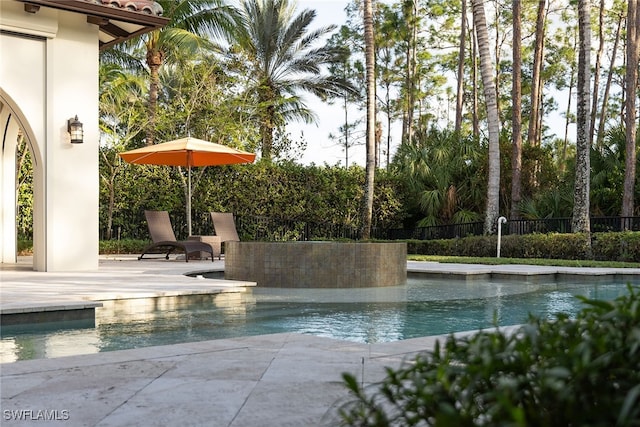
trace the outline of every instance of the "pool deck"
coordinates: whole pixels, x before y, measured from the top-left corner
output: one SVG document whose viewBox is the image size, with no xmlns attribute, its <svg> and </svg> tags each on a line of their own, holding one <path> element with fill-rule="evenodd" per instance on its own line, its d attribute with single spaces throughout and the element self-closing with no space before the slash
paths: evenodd
<svg viewBox="0 0 640 427">
<path fill-rule="evenodd" d="M 39 425 L 87 426 L 220 426 L 239 427 L 336 426 L 335 409 L 348 395 L 341 378 L 342 372 L 350 372 L 366 385 L 384 378 L 385 367 L 396 367 L 419 351 L 432 348 L 438 337 L 425 337 L 390 343 L 361 344 L 291 333 L 210 341 L 0 364 L 1 417 L 3 426 Z M 188 277 L 183 274 L 224 269 L 224 261 L 203 261 L 149 260 L 137 261 L 136 257 L 101 257 L 99 269 L 93 272 L 45 273 L 32 271 L 30 257 L 20 258 L 18 265 L 0 265 L 0 310 L 4 313 L 93 304 L 102 300 L 241 291 L 252 284 Z M 640 268 L 625 269 L 574 268 L 513 265 L 492 266 L 411 262 L 407 263 L 407 271 L 446 277 L 461 275 L 468 278 L 490 275 L 510 277 L 514 275 L 532 277 L 570 275 L 589 277 L 603 275 L 640 276 Z"/>
</svg>

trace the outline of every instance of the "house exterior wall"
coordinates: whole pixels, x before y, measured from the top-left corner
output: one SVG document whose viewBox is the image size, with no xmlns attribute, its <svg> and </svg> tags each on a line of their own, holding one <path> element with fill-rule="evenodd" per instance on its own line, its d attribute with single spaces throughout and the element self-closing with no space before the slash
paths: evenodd
<svg viewBox="0 0 640 427">
<path fill-rule="evenodd" d="M 25 133 L 34 159 L 34 269 L 40 271 L 84 271 L 98 269 L 98 232 L 99 176 L 98 153 L 99 136 L 98 123 L 98 26 L 87 23 L 85 15 L 43 8 L 34 14 L 24 12 L 23 4 L 15 1 L 0 1 L 0 29 L 12 32 L 0 34 L 0 94 L 3 102 Z M 12 199 L 8 193 L 15 190 L 15 181 L 7 183 L 11 175 L 4 170 L 15 158 L 15 140 L 1 153 L 0 192 L 3 206 L 2 229 L 3 262 L 9 258 L 15 236 L 5 235 L 5 231 L 15 226 L 15 195 L 11 206 L 5 206 Z M 76 115 L 84 126 L 84 144 L 71 144 L 66 121 Z M 2 123 L 2 129 L 9 128 Z"/>
</svg>

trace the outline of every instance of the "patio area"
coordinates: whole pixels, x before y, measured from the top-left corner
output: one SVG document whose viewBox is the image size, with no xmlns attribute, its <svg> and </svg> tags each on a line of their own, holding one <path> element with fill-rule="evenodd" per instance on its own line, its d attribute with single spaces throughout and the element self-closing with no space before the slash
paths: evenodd
<svg viewBox="0 0 640 427">
<path fill-rule="evenodd" d="M 349 396 L 341 378 L 342 372 L 350 372 L 366 385 L 384 378 L 385 367 L 396 367 L 417 352 L 432 348 L 438 337 L 427 337 L 389 343 L 361 344 L 297 334 L 280 334 L 228 339 L 0 364 L 3 425 L 43 425 L 47 425 L 94 426 L 207 425 L 236 427 L 303 426 L 336 425 L 336 407 Z M 137 261 L 135 256 L 103 257 L 98 270 L 93 272 L 48 273 L 31 271 L 30 259 L 24 257 L 17 266 L 2 265 L 0 272 L 2 310 L 75 302 L 199 293 L 239 292 L 250 283 L 188 277 L 183 274 L 224 269 L 224 261 Z M 408 262 L 407 271 L 438 275 L 555 275 L 559 274 L 592 275 L 640 275 L 640 269 L 578 269 L 553 267 L 468 265 Z"/>
</svg>

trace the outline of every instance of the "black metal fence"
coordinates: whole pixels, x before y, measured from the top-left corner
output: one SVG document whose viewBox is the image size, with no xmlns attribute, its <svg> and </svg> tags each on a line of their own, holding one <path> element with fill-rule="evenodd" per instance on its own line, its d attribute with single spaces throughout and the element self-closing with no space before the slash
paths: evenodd
<svg viewBox="0 0 640 427">
<path fill-rule="evenodd" d="M 360 232 L 355 226 L 329 223 L 317 223 L 300 220 L 282 219 L 260 216 L 238 216 L 236 220 L 236 226 L 242 239 L 264 241 L 298 241 L 328 239 L 345 239 L 356 240 L 360 238 Z M 372 238 L 383 240 L 426 240 L 459 238 L 483 234 L 483 222 L 444 225 L 406 229 L 372 229 Z M 549 218 L 547 219 L 507 221 L 502 228 L 502 234 L 559 233 L 571 233 L 571 218 Z M 138 214 L 127 217 L 121 216 L 113 219 L 110 235 L 105 225 L 101 223 L 100 238 L 104 240 L 110 239 L 150 239 L 143 211 Z M 625 230 L 640 231 L 640 217 L 592 217 L 591 222 L 591 232 L 616 232 Z M 192 224 L 192 235 L 213 235 L 214 231 L 209 212 L 194 214 Z M 187 231 L 186 218 L 184 212 L 170 214 L 177 239 L 187 239 Z"/>
<path fill-rule="evenodd" d="M 469 223 L 424 227 L 412 229 L 396 229 L 384 230 L 379 238 L 390 240 L 407 239 L 426 240 L 459 238 L 483 234 L 483 222 L 478 222 Z M 502 235 L 515 234 L 548 233 L 571 233 L 571 218 L 566 218 L 551 218 L 531 220 L 518 220 L 508 221 L 502 227 Z M 590 222 L 591 232 L 599 232 L 640 231 L 640 217 L 592 217 Z"/>
<path fill-rule="evenodd" d="M 468 223 L 445 225 L 424 227 L 420 227 L 411 229 L 398 229 L 376 230 L 374 237 L 379 239 L 390 240 L 405 240 L 409 239 L 420 240 L 426 240 L 447 239 L 477 235 L 483 235 L 483 222 Z"/>
</svg>

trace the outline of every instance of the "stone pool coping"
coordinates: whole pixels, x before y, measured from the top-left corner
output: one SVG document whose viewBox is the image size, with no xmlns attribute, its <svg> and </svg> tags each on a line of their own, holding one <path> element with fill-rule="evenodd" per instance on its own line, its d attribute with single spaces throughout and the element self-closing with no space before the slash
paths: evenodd
<svg viewBox="0 0 640 427">
<path fill-rule="evenodd" d="M 607 276 L 613 279 L 631 280 L 640 278 L 640 263 L 638 268 L 614 268 L 580 267 L 542 266 L 513 264 L 505 265 L 490 265 L 468 264 L 442 263 L 415 261 L 407 261 L 407 273 L 416 273 L 445 278 L 450 277 L 470 279 L 498 278 L 503 279 L 528 277 L 533 278 L 537 277 L 552 280 L 571 280 L 576 278 L 585 279 L 593 278 L 597 280 Z"/>
</svg>

